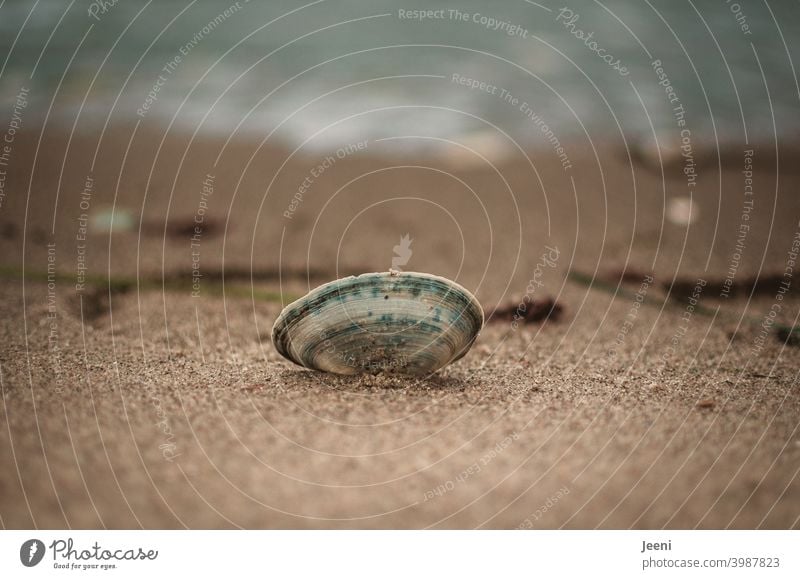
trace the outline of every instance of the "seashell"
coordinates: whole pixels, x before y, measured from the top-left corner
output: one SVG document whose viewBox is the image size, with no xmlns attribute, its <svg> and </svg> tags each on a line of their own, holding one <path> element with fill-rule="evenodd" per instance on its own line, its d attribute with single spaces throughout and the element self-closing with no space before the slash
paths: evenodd
<svg viewBox="0 0 800 579">
<path fill-rule="evenodd" d="M 370 273 L 344 278 L 322 285 L 283 309 L 272 329 L 272 340 L 279 353 L 296 364 L 312 369 L 340 374 L 348 374 L 384 372 L 423 375 L 433 373 L 466 354 L 482 327 L 484 319 L 483 310 L 475 297 L 459 284 L 438 276 L 422 273 L 392 271 L 383 273 Z"/>
</svg>

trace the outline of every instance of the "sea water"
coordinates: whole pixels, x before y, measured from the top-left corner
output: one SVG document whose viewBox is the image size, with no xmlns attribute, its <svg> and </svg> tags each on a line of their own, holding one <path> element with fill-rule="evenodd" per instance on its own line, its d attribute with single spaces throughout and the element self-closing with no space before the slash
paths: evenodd
<svg viewBox="0 0 800 579">
<path fill-rule="evenodd" d="M 22 87 L 38 115 L 86 131 L 128 122 L 156 122 L 172 129 L 229 135 L 254 134 L 281 144 L 327 149 L 366 139 L 397 148 L 443 146 L 449 139 L 464 143 L 517 141 L 526 145 L 620 133 L 634 138 L 655 134 L 679 137 L 671 95 L 678 99 L 693 134 L 712 140 L 743 142 L 797 134 L 800 100 L 795 61 L 800 63 L 800 4 L 794 1 L 769 2 L 642 0 L 573 1 L 549 0 L 402 2 L 386 0 L 252 1 L 104 0 L 67 2 L 63 0 L 7 0 L 0 4 L 0 104 L 7 117 Z"/>
</svg>

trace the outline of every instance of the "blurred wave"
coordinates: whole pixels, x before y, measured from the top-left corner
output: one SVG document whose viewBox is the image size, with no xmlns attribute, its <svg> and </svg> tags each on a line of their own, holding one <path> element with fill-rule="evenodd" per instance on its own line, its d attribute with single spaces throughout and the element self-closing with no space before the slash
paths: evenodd
<svg viewBox="0 0 800 579">
<path fill-rule="evenodd" d="M 36 110 L 56 120 L 93 129 L 112 123 L 146 120 L 189 130 L 254 133 L 290 144 L 323 147 L 359 140 L 415 135 L 449 139 L 478 139 L 499 129 L 527 144 L 542 139 L 520 112 L 519 102 L 529 103 L 561 139 L 586 133 L 598 138 L 610 131 L 634 136 L 676 130 L 671 108 L 650 63 L 658 58 L 671 79 L 695 135 L 731 140 L 766 138 L 776 129 L 783 136 L 797 133 L 800 97 L 793 62 L 800 37 L 800 3 L 790 1 L 758 4 L 726 2 L 623 1 L 555 3 L 521 0 L 499 4 L 475 1 L 403 4 L 387 1 L 325 0 L 309 3 L 278 1 L 266 3 L 160 0 L 155 2 L 15 1 L 0 4 L 0 96 L 5 110 L 22 85 L 29 88 Z M 557 19 L 563 5 L 580 17 L 573 23 L 627 67 L 629 74 L 622 77 Z M 443 10 L 446 18 L 400 18 L 398 10 Z M 476 15 L 524 29 L 524 37 L 485 25 Z M 494 93 L 452 82 L 454 74 L 497 88 Z M 450 9 L 468 14 L 468 18 L 451 17 Z"/>
</svg>

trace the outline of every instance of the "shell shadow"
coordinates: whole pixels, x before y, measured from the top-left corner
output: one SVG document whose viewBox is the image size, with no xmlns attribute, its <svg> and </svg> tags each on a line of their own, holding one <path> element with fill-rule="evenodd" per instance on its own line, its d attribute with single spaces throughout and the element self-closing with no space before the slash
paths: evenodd
<svg viewBox="0 0 800 579">
<path fill-rule="evenodd" d="M 424 393 L 431 390 L 442 391 L 463 391 L 467 386 L 467 381 L 461 378 L 448 375 L 436 374 L 420 377 L 389 373 L 345 375 L 341 375 L 315 371 L 306 369 L 287 369 L 279 373 L 285 387 L 308 389 L 320 389 L 321 391 L 349 393 L 359 395 L 368 395 L 377 391 L 403 391 L 409 393 Z"/>
</svg>

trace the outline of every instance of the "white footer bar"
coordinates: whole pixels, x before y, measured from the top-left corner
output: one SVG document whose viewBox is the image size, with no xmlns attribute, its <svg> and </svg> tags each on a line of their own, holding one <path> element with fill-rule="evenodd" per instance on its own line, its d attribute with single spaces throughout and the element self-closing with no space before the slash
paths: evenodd
<svg viewBox="0 0 800 579">
<path fill-rule="evenodd" d="M 771 578 L 800 577 L 800 531 L 320 531 L 1 531 L 0 536 L 0 577 L 75 577 L 84 576 L 118 578 L 151 576 L 160 577 L 170 573 L 201 572 L 204 577 L 227 573 L 282 577 L 408 578 L 413 577 L 500 577 L 575 576 L 579 573 L 619 577 L 766 577 Z"/>
</svg>

